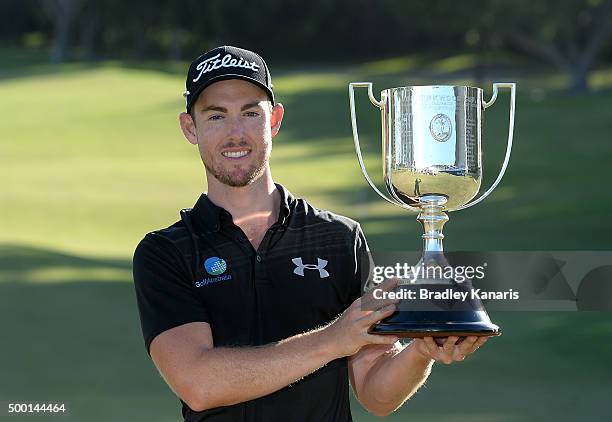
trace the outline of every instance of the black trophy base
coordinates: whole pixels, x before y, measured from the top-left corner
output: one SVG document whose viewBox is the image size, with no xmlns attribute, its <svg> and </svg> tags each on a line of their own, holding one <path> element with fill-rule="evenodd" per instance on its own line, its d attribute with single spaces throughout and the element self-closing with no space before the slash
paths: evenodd
<svg viewBox="0 0 612 422">
<path fill-rule="evenodd" d="M 496 336 L 501 335 L 501 329 L 490 321 L 486 311 L 398 311 L 371 327 L 370 334 L 393 335 L 400 337 L 412 338 L 462 336 Z"/>
</svg>

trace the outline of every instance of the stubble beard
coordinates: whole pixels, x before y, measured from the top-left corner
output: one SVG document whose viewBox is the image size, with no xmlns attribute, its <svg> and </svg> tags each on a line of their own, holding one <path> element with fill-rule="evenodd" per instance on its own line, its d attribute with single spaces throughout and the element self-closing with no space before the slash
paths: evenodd
<svg viewBox="0 0 612 422">
<path fill-rule="evenodd" d="M 263 148 L 258 154 L 254 163 L 245 171 L 240 171 L 239 175 L 236 174 L 235 170 L 225 168 L 219 163 L 215 164 L 212 160 L 202 160 L 207 171 L 210 174 L 221 183 L 233 187 L 244 187 L 249 185 L 261 177 L 268 165 L 271 151 L 271 141 L 267 141 Z"/>
</svg>

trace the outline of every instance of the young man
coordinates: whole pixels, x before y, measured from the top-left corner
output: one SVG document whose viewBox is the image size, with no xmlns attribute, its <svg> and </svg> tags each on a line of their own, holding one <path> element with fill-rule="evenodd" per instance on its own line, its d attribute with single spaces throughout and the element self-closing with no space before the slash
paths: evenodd
<svg viewBox="0 0 612 422">
<path fill-rule="evenodd" d="M 348 385 L 349 379 L 358 400 L 375 415 L 386 415 L 400 406 L 426 379 L 434 360 L 450 363 L 462 359 L 485 342 L 471 337 L 455 346 L 456 336 L 439 348 L 431 338 L 416 340 L 403 348 L 393 336 L 368 335 L 368 327 L 394 312 L 394 305 L 386 302 L 381 309 L 363 311 L 370 296 L 362 296 L 358 258 L 368 250 L 360 225 L 347 218 L 317 209 L 273 182 L 269 164 L 272 142 L 280 128 L 284 113 L 282 104 L 275 102 L 269 71 L 261 56 L 243 49 L 227 46 L 214 49 L 197 58 L 189 68 L 186 85 L 186 112 L 180 114 L 181 129 L 189 142 L 197 146 L 206 171 L 208 188 L 193 208 L 181 211 L 181 220 L 165 229 L 147 234 L 137 247 L 134 258 L 134 278 L 145 345 L 159 372 L 181 401 L 185 421 L 342 422 L 351 421 Z M 387 281 L 383 288 L 393 289 L 394 281 Z"/>
</svg>

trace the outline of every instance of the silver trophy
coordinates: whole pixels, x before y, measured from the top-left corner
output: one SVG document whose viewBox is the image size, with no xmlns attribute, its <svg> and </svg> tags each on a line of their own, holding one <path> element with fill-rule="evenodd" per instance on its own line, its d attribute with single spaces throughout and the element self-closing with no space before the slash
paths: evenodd
<svg viewBox="0 0 612 422">
<path fill-rule="evenodd" d="M 482 89 L 468 86 L 413 86 L 392 88 L 381 91 L 381 100 L 375 99 L 370 81 L 349 83 L 349 95 L 353 134 L 358 161 L 365 178 L 374 191 L 385 200 L 410 212 L 418 213 L 417 219 L 424 226 L 422 258 L 418 264 L 428 268 L 448 265 L 443 253 L 443 226 L 448 220 L 447 212 L 466 209 L 480 202 L 493 192 L 503 177 L 511 155 L 515 109 L 515 83 L 493 83 L 493 95 L 489 101 L 484 101 Z M 372 327 L 371 331 L 380 334 L 392 334 L 407 337 L 466 335 L 492 336 L 500 334 L 499 326 L 493 324 L 479 300 L 468 304 L 468 309 L 440 311 L 412 309 L 410 303 L 401 303 L 397 312 Z M 509 88 L 510 94 L 509 130 L 506 153 L 500 172 L 494 182 L 480 197 L 476 198 L 481 187 L 482 173 L 482 126 L 484 110 L 496 103 L 499 88 Z M 382 132 L 383 175 L 388 195 L 380 191 L 369 177 L 363 161 L 358 134 L 355 109 L 354 88 L 367 88 L 370 102 L 381 110 Z M 433 277 L 409 280 L 412 286 L 425 285 L 432 289 L 438 289 L 454 282 Z M 465 283 L 454 287 L 467 289 L 471 284 Z"/>
</svg>

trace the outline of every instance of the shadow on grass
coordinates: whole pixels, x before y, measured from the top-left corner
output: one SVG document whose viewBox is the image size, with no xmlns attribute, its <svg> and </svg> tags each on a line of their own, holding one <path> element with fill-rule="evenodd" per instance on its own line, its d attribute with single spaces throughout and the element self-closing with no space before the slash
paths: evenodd
<svg viewBox="0 0 612 422">
<path fill-rule="evenodd" d="M 75 268 L 105 268 L 125 270 L 131 270 L 131 262 L 124 259 L 115 259 L 84 257 L 55 251 L 37 247 L 27 246 L 16 244 L 0 244 L 0 275 L 4 272 L 18 270 L 29 270 L 42 268 L 59 267 L 64 267 L 69 266 Z"/>
</svg>

